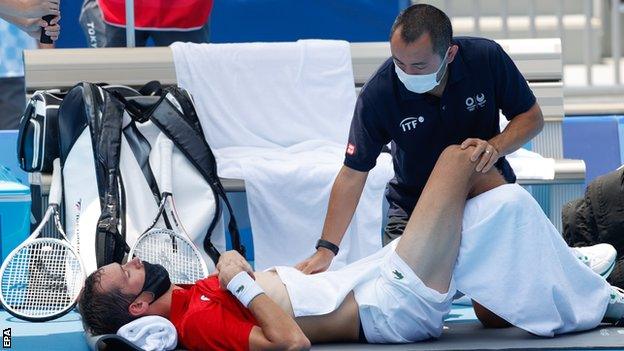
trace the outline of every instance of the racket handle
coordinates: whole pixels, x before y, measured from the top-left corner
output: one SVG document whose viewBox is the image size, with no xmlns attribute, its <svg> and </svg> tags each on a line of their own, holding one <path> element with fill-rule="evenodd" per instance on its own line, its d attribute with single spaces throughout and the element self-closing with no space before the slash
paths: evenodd
<svg viewBox="0 0 624 351">
<path fill-rule="evenodd" d="M 161 192 L 172 194 L 172 165 L 173 143 L 170 139 L 163 134 L 160 141 L 160 162 L 161 184 Z"/>
<path fill-rule="evenodd" d="M 53 161 L 53 167 L 52 180 L 50 188 L 49 197 L 49 205 L 59 205 L 61 201 L 62 195 L 62 179 L 61 172 L 62 172 L 59 157 Z"/>
<path fill-rule="evenodd" d="M 40 39 L 40 43 L 45 44 L 52 44 L 53 42 L 50 36 L 46 35 L 45 32 L 45 28 L 42 28 L 41 31 Z M 42 19 L 47 22 L 48 26 L 54 17 L 54 15 L 45 15 L 47 16 L 43 16 Z"/>
</svg>

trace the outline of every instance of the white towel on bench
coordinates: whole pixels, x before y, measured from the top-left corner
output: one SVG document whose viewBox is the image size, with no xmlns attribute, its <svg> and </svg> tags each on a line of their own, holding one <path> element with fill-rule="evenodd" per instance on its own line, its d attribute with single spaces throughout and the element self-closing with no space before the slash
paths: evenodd
<svg viewBox="0 0 624 351">
<path fill-rule="evenodd" d="M 521 148 L 510 154 L 506 157 L 514 171 L 518 179 L 530 179 L 553 180 L 555 176 L 555 160 L 552 158 L 546 158 L 534 152 Z"/>
<path fill-rule="evenodd" d="M 355 103 L 355 89 L 349 43 L 342 41 L 304 40 L 294 43 L 200 44 L 174 43 L 172 47 L 178 84 L 193 95 L 205 135 L 217 157 L 220 177 L 245 179 L 250 220 L 254 239 L 255 269 L 263 269 L 277 265 L 292 265 L 313 253 L 316 240 L 320 237 L 332 183 L 343 161 L 347 137 Z M 381 218 L 384 187 L 393 174 L 390 156 L 381 155 L 377 168 L 371 174 L 354 218 L 332 268 L 336 268 L 374 252 L 381 246 Z"/>
<path fill-rule="evenodd" d="M 317 40 L 302 40 L 297 42 L 277 43 L 209 44 L 175 43 L 171 45 L 178 84 L 193 95 L 205 135 L 213 149 L 235 146 L 286 147 L 305 141 L 316 139 L 337 142 L 346 145 L 349 127 L 355 104 L 355 95 L 353 74 L 349 43 L 345 41 Z"/>
<path fill-rule="evenodd" d="M 334 179 L 342 164 L 344 156 L 344 145 L 315 141 L 309 141 L 278 150 L 267 148 L 224 148 L 216 152 L 219 163 L 219 175 L 230 178 L 242 176 L 245 180 L 255 253 L 255 269 L 261 270 L 277 265 L 292 265 L 314 253 L 315 242 L 320 236 Z M 356 212 L 342 242 L 339 254 L 333 261 L 330 269 L 336 269 L 375 252 L 381 247 L 381 229 L 383 196 L 386 183 L 393 175 L 390 154 L 384 153 L 378 159 L 378 165 L 370 173 Z"/>
</svg>

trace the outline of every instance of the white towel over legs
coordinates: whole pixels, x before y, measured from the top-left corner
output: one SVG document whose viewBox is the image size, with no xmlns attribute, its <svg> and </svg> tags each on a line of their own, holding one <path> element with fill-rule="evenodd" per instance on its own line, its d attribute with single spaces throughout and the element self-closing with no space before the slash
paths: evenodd
<svg viewBox="0 0 624 351">
<path fill-rule="evenodd" d="M 456 288 L 504 319 L 518 327 L 540 336 L 551 336 L 562 333 L 586 330 L 596 327 L 603 318 L 609 299 L 610 285 L 573 255 L 567 245 L 530 194 L 517 184 L 506 184 L 467 201 L 465 210 L 460 251 L 454 274 Z"/>
</svg>

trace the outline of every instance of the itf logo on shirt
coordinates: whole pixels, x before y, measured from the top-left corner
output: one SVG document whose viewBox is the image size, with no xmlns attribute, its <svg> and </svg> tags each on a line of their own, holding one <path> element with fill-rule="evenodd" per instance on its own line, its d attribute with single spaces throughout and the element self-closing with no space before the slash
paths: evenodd
<svg viewBox="0 0 624 351">
<path fill-rule="evenodd" d="M 400 122 L 400 126 L 403 132 L 409 131 L 415 129 L 418 123 L 423 123 L 425 120 L 423 116 L 418 116 L 420 117 L 409 117 L 404 119 Z"/>
<path fill-rule="evenodd" d="M 485 97 L 483 93 L 479 93 L 481 94 L 477 94 L 474 98 L 470 97 L 466 98 L 465 102 L 466 106 L 466 109 L 471 112 L 478 108 L 480 108 L 484 106 L 486 102 L 486 101 Z"/>
</svg>

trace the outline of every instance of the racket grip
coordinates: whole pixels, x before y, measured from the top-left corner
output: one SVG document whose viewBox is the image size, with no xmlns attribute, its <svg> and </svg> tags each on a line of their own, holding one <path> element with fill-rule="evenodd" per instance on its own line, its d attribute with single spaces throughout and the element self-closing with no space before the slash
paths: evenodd
<svg viewBox="0 0 624 351">
<path fill-rule="evenodd" d="M 50 36 L 49 36 L 45 34 L 45 28 L 42 28 L 41 31 L 40 39 L 40 43 L 45 44 L 52 44 L 53 42 Z M 55 15 L 47 15 L 42 17 L 42 19 L 48 23 L 49 25 L 54 16 Z"/>
<path fill-rule="evenodd" d="M 59 157 L 53 161 L 53 167 L 52 180 L 50 188 L 49 197 L 49 205 L 59 205 L 61 200 L 62 194 L 62 186 L 61 182 L 62 182 L 61 172 L 62 172 Z"/>
<path fill-rule="evenodd" d="M 173 146 L 173 142 L 163 134 L 161 137 L 160 148 L 160 162 L 161 184 L 161 191 L 167 193 L 172 194 L 172 162 Z"/>
</svg>

